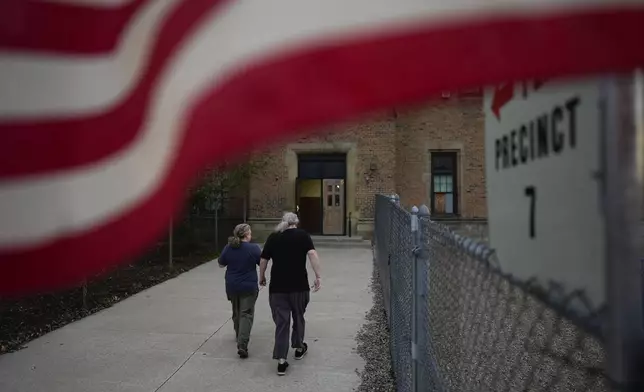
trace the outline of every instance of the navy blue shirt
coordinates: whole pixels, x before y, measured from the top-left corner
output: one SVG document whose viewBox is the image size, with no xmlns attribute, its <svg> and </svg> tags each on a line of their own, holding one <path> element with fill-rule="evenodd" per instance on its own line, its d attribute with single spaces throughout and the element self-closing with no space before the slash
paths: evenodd
<svg viewBox="0 0 644 392">
<path fill-rule="evenodd" d="M 227 294 L 241 294 L 252 293 L 258 291 L 258 283 L 257 266 L 259 265 L 261 252 L 260 247 L 256 244 L 242 242 L 239 248 L 234 248 L 227 245 L 222 252 L 218 260 L 219 264 L 227 267 L 225 278 L 226 282 L 226 290 Z"/>
</svg>

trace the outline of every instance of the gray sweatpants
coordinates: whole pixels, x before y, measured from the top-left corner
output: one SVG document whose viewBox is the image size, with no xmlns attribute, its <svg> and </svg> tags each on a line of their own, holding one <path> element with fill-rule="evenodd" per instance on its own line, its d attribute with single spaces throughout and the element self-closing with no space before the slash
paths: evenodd
<svg viewBox="0 0 644 392">
<path fill-rule="evenodd" d="M 291 316 L 293 320 L 293 330 L 291 336 L 291 348 L 301 348 L 304 340 L 305 330 L 305 322 L 304 315 L 310 299 L 310 291 L 303 292 L 281 293 L 273 293 L 269 294 L 269 302 L 272 312 L 272 316 L 276 326 L 273 359 L 286 359 L 288 354 L 289 346 L 289 333 Z"/>
</svg>

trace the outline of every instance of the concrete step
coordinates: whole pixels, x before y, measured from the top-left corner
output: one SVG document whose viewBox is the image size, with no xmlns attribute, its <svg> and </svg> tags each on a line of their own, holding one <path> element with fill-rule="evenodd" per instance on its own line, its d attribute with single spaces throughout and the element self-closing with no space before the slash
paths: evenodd
<svg viewBox="0 0 644 392">
<path fill-rule="evenodd" d="M 354 237 L 338 236 L 312 236 L 313 242 L 316 248 L 370 248 L 372 243 L 368 240 L 365 240 L 359 236 Z"/>
<path fill-rule="evenodd" d="M 364 240 L 361 242 L 348 243 L 344 242 L 325 242 L 321 243 L 317 242 L 314 242 L 316 249 L 349 249 L 354 248 L 352 249 L 358 248 L 371 249 L 371 242 L 367 240 Z"/>
<path fill-rule="evenodd" d="M 354 236 L 350 237 L 346 236 L 334 236 L 316 235 L 312 235 L 311 237 L 315 243 L 315 241 L 334 242 L 354 242 L 358 243 L 364 241 L 364 238 L 360 236 Z"/>
<path fill-rule="evenodd" d="M 371 248 L 371 241 L 366 240 L 359 236 L 355 237 L 329 236 L 311 236 L 314 244 L 316 248 Z M 263 249 L 263 243 L 256 243 Z"/>
</svg>

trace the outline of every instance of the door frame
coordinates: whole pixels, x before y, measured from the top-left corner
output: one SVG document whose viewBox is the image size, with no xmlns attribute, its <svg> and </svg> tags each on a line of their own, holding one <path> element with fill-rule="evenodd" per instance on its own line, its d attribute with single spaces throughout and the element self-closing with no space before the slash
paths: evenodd
<svg viewBox="0 0 644 392">
<path fill-rule="evenodd" d="M 290 143 L 285 146 L 284 160 L 284 164 L 287 169 L 286 195 L 288 205 L 295 205 L 293 199 L 296 193 L 291 190 L 295 189 L 295 179 L 299 176 L 298 167 L 298 155 L 321 154 L 335 153 L 338 154 L 346 154 L 346 170 L 344 174 L 346 193 L 346 213 L 352 212 L 352 231 L 357 230 L 358 223 L 360 219 L 360 210 L 356 207 L 357 187 L 360 181 L 358 170 L 358 149 L 357 142 L 353 141 L 338 141 L 330 142 L 302 142 Z"/>
</svg>

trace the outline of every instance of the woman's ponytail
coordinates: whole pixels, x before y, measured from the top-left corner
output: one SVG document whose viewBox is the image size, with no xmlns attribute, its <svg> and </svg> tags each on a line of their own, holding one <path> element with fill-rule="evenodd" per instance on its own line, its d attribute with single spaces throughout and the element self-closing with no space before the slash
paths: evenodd
<svg viewBox="0 0 644 392">
<path fill-rule="evenodd" d="M 228 242 L 229 246 L 233 248 L 240 248 L 242 240 L 250 231 L 250 225 L 246 224 L 239 224 L 234 228 L 233 232 L 233 236 L 229 237 Z"/>
<path fill-rule="evenodd" d="M 238 237 L 232 236 L 228 238 L 228 243 L 230 247 L 235 248 L 239 248 L 241 244 L 241 239 Z"/>
</svg>

